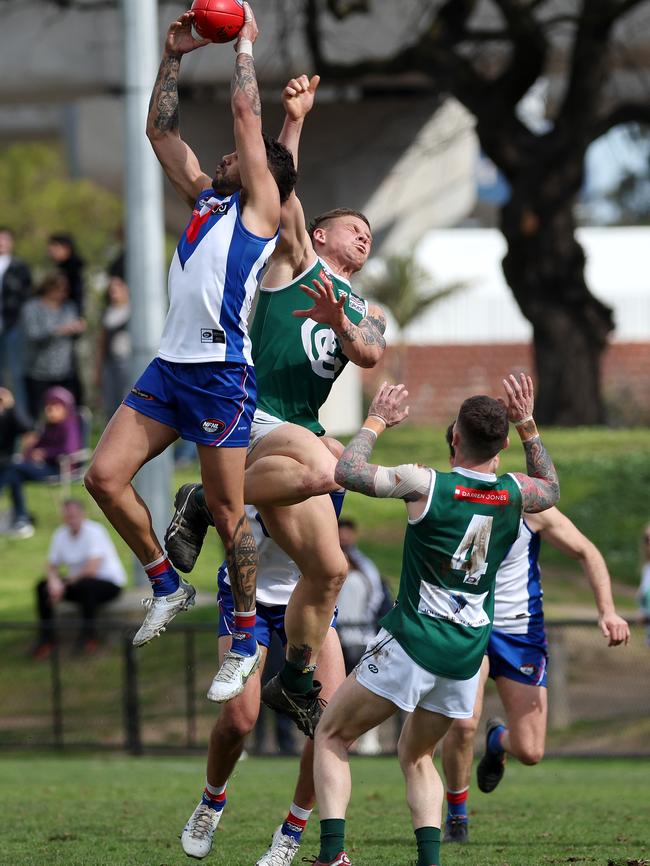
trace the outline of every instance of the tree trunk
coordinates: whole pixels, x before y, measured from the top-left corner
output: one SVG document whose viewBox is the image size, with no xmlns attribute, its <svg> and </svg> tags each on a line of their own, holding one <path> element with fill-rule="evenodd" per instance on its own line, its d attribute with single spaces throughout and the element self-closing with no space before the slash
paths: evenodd
<svg viewBox="0 0 650 866">
<path fill-rule="evenodd" d="M 541 424 L 568 426 L 602 424 L 605 419 L 600 383 L 601 358 L 613 325 L 612 311 L 589 292 L 584 275 L 585 255 L 576 239 L 572 199 L 555 207 L 553 213 L 542 217 L 543 208 L 522 201 L 523 197 L 513 189 L 513 195 L 502 211 L 502 229 L 508 244 L 508 252 L 503 261 L 504 274 L 523 313 L 533 326 L 533 340 L 538 386 L 535 414 Z"/>
</svg>

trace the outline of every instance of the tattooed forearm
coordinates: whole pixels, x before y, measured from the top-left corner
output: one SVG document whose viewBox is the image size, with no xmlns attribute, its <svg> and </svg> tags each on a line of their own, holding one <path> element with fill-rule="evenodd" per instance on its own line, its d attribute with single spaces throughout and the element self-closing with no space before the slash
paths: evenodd
<svg viewBox="0 0 650 866">
<path fill-rule="evenodd" d="M 522 493 L 523 507 L 525 511 L 536 512 L 545 510 L 556 504 L 559 499 L 560 493 L 559 479 L 552 460 L 541 441 L 539 433 L 530 438 L 524 438 L 522 443 L 526 454 L 527 475 L 517 474 L 522 487 Z M 525 432 L 522 428 L 520 435 L 525 436 Z"/>
<path fill-rule="evenodd" d="M 260 117 L 261 115 L 261 104 L 255 70 L 253 59 L 250 55 L 244 54 L 238 54 L 237 56 L 231 89 L 231 93 L 233 100 L 237 97 L 239 93 L 243 93 L 254 115 Z"/>
<path fill-rule="evenodd" d="M 172 54 L 166 54 L 162 60 L 149 102 L 149 115 L 147 119 L 148 126 L 161 132 L 170 132 L 178 127 L 179 118 L 178 107 L 178 74 L 181 64 L 180 55 Z"/>
<path fill-rule="evenodd" d="M 370 430 L 361 430 L 346 447 L 337 464 L 335 471 L 335 481 L 347 489 L 363 493 L 370 496 L 375 496 L 375 476 L 378 469 L 377 465 L 367 463 L 377 438 Z"/>
<path fill-rule="evenodd" d="M 386 342 L 383 336 L 386 328 L 386 322 L 383 315 L 368 315 L 359 323 L 359 329 L 363 342 L 367 345 L 378 345 L 382 350 L 385 349 Z"/>
<path fill-rule="evenodd" d="M 256 573 L 258 557 L 256 544 L 245 514 L 243 514 L 237 523 L 231 544 L 226 548 L 226 557 L 229 577 L 237 611 L 246 611 L 251 610 L 255 607 L 256 597 Z"/>
</svg>

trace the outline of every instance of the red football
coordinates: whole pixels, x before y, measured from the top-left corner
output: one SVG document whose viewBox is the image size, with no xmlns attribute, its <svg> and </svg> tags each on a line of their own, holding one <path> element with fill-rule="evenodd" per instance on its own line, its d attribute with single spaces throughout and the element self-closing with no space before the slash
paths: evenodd
<svg viewBox="0 0 650 866">
<path fill-rule="evenodd" d="M 244 24 L 245 15 L 243 5 L 243 0 L 194 0 L 191 9 L 194 13 L 194 26 L 198 34 L 203 38 L 218 43 L 223 43 L 234 40 Z"/>
</svg>

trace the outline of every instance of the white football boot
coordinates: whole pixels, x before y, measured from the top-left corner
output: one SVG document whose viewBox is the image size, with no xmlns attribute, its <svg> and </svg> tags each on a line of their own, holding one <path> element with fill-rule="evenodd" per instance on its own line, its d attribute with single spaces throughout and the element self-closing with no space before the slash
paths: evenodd
<svg viewBox="0 0 650 866">
<path fill-rule="evenodd" d="M 198 859 L 202 859 L 208 855 L 212 846 L 213 837 L 223 813 L 223 809 L 218 811 L 200 801 L 189 819 L 181 835 L 181 844 L 186 855 Z"/>
<path fill-rule="evenodd" d="M 219 703 L 227 702 L 243 692 L 247 680 L 257 669 L 260 663 L 261 655 L 259 645 L 254 656 L 244 656 L 231 652 L 226 652 L 221 666 L 214 678 L 207 694 L 209 700 Z"/>
<path fill-rule="evenodd" d="M 276 830 L 274 834 L 269 848 L 265 854 L 257 861 L 256 866 L 290 866 L 300 847 L 300 843 L 296 841 L 294 837 L 282 833 L 282 824 Z"/>
<path fill-rule="evenodd" d="M 133 646 L 142 646 L 165 631 L 166 627 L 179 612 L 187 610 L 194 605 L 196 590 L 192 585 L 181 579 L 178 589 L 169 595 L 143 599 L 142 604 L 148 610 L 143 623 L 133 639 Z"/>
</svg>

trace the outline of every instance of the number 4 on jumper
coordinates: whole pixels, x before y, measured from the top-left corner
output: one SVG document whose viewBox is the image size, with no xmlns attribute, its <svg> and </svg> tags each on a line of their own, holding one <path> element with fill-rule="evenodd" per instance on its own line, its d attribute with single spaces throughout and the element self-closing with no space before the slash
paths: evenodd
<svg viewBox="0 0 650 866">
<path fill-rule="evenodd" d="M 488 565 L 486 558 L 492 527 L 493 517 L 489 516 L 474 514 L 471 519 L 463 537 L 451 560 L 453 570 L 466 572 L 463 582 L 469 584 L 476 585 L 486 572 Z"/>
</svg>

